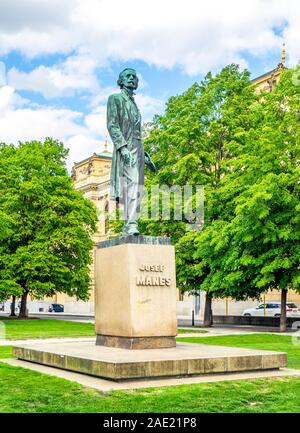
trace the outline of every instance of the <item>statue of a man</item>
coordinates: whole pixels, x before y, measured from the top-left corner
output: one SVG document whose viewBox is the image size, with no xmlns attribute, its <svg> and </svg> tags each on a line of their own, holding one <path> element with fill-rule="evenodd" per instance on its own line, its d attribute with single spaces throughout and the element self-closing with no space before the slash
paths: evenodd
<svg viewBox="0 0 300 433">
<path fill-rule="evenodd" d="M 107 127 L 114 146 L 111 171 L 111 177 L 110 198 L 122 203 L 124 203 L 124 216 L 123 235 L 139 235 L 138 226 L 138 214 L 140 210 L 140 206 L 143 184 L 144 186 L 144 167 L 145 163 L 152 171 L 155 171 L 155 167 L 149 155 L 144 150 L 141 134 L 141 116 L 133 95 L 138 86 L 138 78 L 134 69 L 126 68 L 119 75 L 117 83 L 121 87 L 121 92 L 109 96 L 107 108 Z"/>
</svg>

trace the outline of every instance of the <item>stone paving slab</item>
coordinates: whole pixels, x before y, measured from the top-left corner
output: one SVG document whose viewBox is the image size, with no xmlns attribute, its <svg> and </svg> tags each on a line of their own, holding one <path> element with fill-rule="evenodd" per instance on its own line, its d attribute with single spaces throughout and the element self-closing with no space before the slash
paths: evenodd
<svg viewBox="0 0 300 433">
<path fill-rule="evenodd" d="M 264 351 L 231 347 L 215 346 L 186 343 L 177 343 L 175 348 L 134 350 L 96 346 L 94 342 L 85 342 L 81 341 L 74 343 L 63 343 L 29 344 L 15 345 L 13 349 L 15 357 L 27 361 L 109 379 L 118 380 L 190 375 L 218 373 L 225 373 L 284 368 L 287 364 L 287 354 L 282 352 Z"/>
<path fill-rule="evenodd" d="M 107 392 L 115 390 L 131 390 L 145 388 L 151 388 L 171 386 L 227 381 L 242 380 L 251 380 L 267 378 L 296 377 L 300 377 L 300 370 L 296 370 L 285 368 L 278 370 L 268 370 L 264 371 L 222 374 L 218 374 L 202 375 L 189 377 L 156 379 L 138 380 L 118 382 L 64 370 L 17 359 L 1 359 L 0 361 L 16 367 L 20 367 L 57 377 L 76 382 L 86 387 L 95 389 L 103 392 Z"/>
</svg>

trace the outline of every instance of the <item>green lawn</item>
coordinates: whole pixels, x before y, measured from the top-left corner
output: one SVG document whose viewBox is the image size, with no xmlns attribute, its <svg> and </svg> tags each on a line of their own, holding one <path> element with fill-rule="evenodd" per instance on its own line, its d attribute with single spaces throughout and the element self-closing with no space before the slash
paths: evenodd
<svg viewBox="0 0 300 433">
<path fill-rule="evenodd" d="M 226 346 L 257 349 L 262 350 L 281 351 L 286 352 L 288 356 L 288 367 L 298 369 L 300 369 L 300 337 L 298 345 L 293 345 L 291 336 L 270 335 L 256 334 L 251 334 L 247 335 L 242 335 L 221 336 L 213 337 L 181 337 L 176 340 L 193 343 Z"/>
<path fill-rule="evenodd" d="M 207 333 L 208 333 L 208 331 L 201 329 L 181 329 L 183 328 L 177 330 L 178 334 L 191 333 L 195 333 L 199 334 L 204 333 L 202 334 Z"/>
<path fill-rule="evenodd" d="M 6 339 L 16 339 L 39 338 L 71 337 L 93 336 L 95 335 L 94 324 L 51 319 L 30 319 L 24 320 L 5 318 L 4 319 L 0 317 L 0 320 L 5 326 Z M 201 329 L 194 329 L 190 330 L 186 329 L 179 329 L 178 334 L 187 333 L 207 333 L 208 331 Z"/>
<path fill-rule="evenodd" d="M 0 346 L 0 359 L 8 358 L 12 358 L 13 357 L 12 350 L 12 346 Z"/>
<path fill-rule="evenodd" d="M 299 412 L 300 388 L 300 378 L 294 377 L 275 378 L 188 385 L 182 385 L 170 387 L 152 388 L 129 391 L 117 391 L 104 393 L 83 387 L 79 384 L 18 367 L 13 367 L 0 362 L 0 412 L 125 412 L 129 413 L 136 412 L 237 412 Z M 291 337 L 286 336 L 256 334 L 213 337 L 182 337 L 179 341 L 187 341 L 195 343 L 220 345 L 283 351 L 288 353 L 289 367 L 300 368 L 300 345 L 292 345 Z M 0 347 L 0 358 L 7 358 L 12 356 L 11 347 Z M 82 324 L 74 323 L 75 327 Z M 40 323 L 46 321 L 34 321 Z M 64 322 L 69 324 L 73 322 Z"/>
<path fill-rule="evenodd" d="M 187 385 L 129 391 L 117 391 L 106 393 L 84 388 L 79 384 L 17 367 L 13 367 L 0 363 L 0 412 L 125 412 L 129 413 L 136 412 L 245 412 L 299 412 L 300 378 L 285 378 L 267 379 Z"/>
<path fill-rule="evenodd" d="M 0 321 L 5 325 L 5 333 L 7 339 L 15 339 L 38 338 L 72 337 L 93 336 L 95 335 L 94 324 L 51 319 L 30 319 L 26 320 L 12 319 L 3 320 L 1 317 Z"/>
</svg>

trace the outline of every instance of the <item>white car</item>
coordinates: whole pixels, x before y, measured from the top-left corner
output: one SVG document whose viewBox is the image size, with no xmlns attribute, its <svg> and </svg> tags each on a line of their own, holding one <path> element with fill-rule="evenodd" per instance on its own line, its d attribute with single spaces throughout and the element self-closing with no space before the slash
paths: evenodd
<svg viewBox="0 0 300 433">
<path fill-rule="evenodd" d="M 281 302 L 274 301 L 270 301 L 265 304 L 263 303 L 259 304 L 256 308 L 252 308 L 244 310 L 242 314 L 244 316 L 260 316 L 264 317 L 264 315 L 268 317 L 280 317 L 281 313 Z M 299 309 L 296 304 L 287 301 L 286 308 L 286 313 L 287 317 L 300 317 L 300 313 Z"/>
</svg>

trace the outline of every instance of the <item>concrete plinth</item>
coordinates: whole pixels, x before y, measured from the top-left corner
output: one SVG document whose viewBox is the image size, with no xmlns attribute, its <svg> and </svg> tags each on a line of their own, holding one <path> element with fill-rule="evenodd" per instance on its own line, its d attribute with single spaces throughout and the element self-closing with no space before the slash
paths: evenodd
<svg viewBox="0 0 300 433">
<path fill-rule="evenodd" d="M 152 348 L 157 349 L 173 347 L 176 345 L 175 337 L 177 333 L 176 298 L 175 251 L 168 238 L 160 238 L 140 236 L 129 236 L 116 238 L 98 243 L 96 254 L 95 295 L 95 326 L 97 337 L 96 344 L 105 346 L 139 350 Z"/>
<path fill-rule="evenodd" d="M 100 345 L 108 347 L 122 348 L 127 349 L 146 349 L 176 347 L 176 341 L 175 337 L 134 337 L 130 338 L 126 337 L 118 337 L 97 335 L 96 345 Z"/>
<path fill-rule="evenodd" d="M 113 380 L 122 380 L 148 378 L 187 376 L 220 373 L 229 373 L 251 371 L 258 371 L 283 368 L 287 365 L 287 357 L 285 353 L 216 346 L 182 343 L 178 343 L 176 347 L 158 350 L 152 349 L 136 350 L 113 348 L 97 346 L 92 342 L 77 342 L 75 343 L 20 345 L 14 347 L 14 355 L 19 359 L 49 366 Z"/>
</svg>

